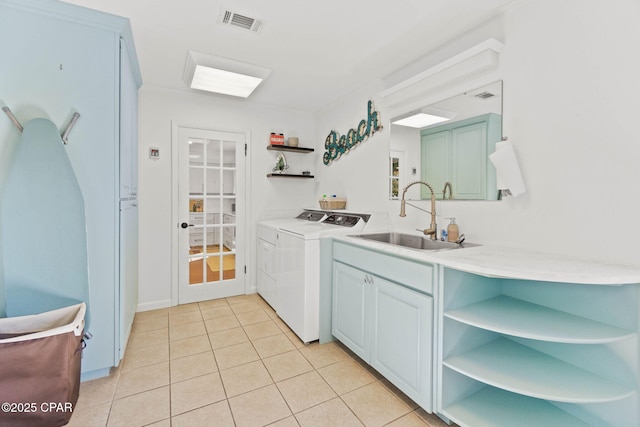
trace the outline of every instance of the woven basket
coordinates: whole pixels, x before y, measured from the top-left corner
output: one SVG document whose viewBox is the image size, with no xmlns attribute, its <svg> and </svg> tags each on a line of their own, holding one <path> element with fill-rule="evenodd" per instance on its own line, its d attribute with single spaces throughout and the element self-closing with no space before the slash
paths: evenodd
<svg viewBox="0 0 640 427">
<path fill-rule="evenodd" d="M 347 200 L 346 199 L 338 198 L 333 198 L 331 199 L 319 200 L 319 204 L 322 209 L 333 210 L 345 209 L 346 207 Z"/>
</svg>

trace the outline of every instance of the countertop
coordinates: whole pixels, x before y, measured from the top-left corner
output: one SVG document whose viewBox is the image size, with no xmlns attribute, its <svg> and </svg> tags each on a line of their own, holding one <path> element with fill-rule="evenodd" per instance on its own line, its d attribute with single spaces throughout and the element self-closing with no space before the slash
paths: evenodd
<svg viewBox="0 0 640 427">
<path fill-rule="evenodd" d="M 355 237 L 334 235 L 333 239 L 406 258 L 440 264 L 445 267 L 490 277 L 584 284 L 609 285 L 618 285 L 640 283 L 640 268 L 632 266 L 598 262 L 575 257 L 544 253 L 499 246 L 483 245 L 450 250 L 429 251 L 407 248 Z"/>
</svg>

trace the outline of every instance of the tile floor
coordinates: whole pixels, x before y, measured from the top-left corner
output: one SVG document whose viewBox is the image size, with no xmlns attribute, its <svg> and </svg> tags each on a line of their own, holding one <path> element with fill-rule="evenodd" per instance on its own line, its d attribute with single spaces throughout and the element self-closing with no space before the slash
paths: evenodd
<svg viewBox="0 0 640 427">
<path fill-rule="evenodd" d="M 304 345 L 258 295 L 254 294 L 185 305 L 159 310 L 137 313 L 123 364 L 108 377 L 81 383 L 80 397 L 69 426 L 175 426 L 320 426 L 420 426 L 445 427 L 445 423 L 424 411 L 341 345 L 336 343 Z"/>
</svg>

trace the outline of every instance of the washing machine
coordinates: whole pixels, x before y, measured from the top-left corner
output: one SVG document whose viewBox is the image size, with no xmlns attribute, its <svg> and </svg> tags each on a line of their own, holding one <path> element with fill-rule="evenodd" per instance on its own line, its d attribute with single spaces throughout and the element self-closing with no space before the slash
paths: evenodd
<svg viewBox="0 0 640 427">
<path fill-rule="evenodd" d="M 277 268 L 276 251 L 278 234 L 278 230 L 282 227 L 290 228 L 310 223 L 317 223 L 328 217 L 327 212 L 319 210 L 305 209 L 295 216 L 290 217 L 265 219 L 258 222 L 257 227 L 257 252 L 256 256 L 257 272 L 257 291 L 271 306 L 277 312 L 279 311 L 276 280 Z"/>
<path fill-rule="evenodd" d="M 320 239 L 337 234 L 350 234 L 364 232 L 371 215 L 365 214 L 326 212 L 326 217 L 319 221 L 282 221 L 278 223 L 275 235 L 275 253 L 275 267 L 270 271 L 273 275 L 271 283 L 275 285 L 275 293 L 268 292 L 267 302 L 272 305 L 278 315 L 303 342 L 307 343 L 319 339 L 319 284 L 320 261 Z M 259 286 L 258 292 L 264 297 L 261 291 Z M 268 299 L 274 300 L 273 305 Z"/>
</svg>

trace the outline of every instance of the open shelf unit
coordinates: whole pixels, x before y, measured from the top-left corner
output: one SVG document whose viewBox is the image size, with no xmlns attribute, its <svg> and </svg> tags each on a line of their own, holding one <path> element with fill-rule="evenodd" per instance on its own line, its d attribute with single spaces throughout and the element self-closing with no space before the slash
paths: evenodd
<svg viewBox="0 0 640 427">
<path fill-rule="evenodd" d="M 440 391 L 437 411 L 461 426 L 501 426 L 596 425 L 601 426 L 638 425 L 639 373 L 636 364 L 639 356 L 637 326 L 639 300 L 637 285 L 607 286 L 494 278 L 443 268 L 440 285 L 443 297 L 439 365 Z"/>
<path fill-rule="evenodd" d="M 267 146 L 267 150 L 271 151 L 290 152 L 297 153 L 306 154 L 314 152 L 313 148 L 298 147 L 294 147 L 285 145 L 275 145 L 271 144 Z M 273 173 L 270 173 L 266 175 L 269 178 L 292 178 L 313 179 L 315 175 L 307 174 L 309 175 L 301 174 Z"/>
</svg>

